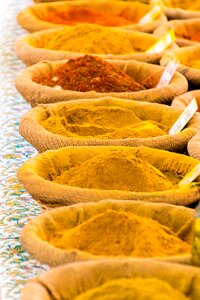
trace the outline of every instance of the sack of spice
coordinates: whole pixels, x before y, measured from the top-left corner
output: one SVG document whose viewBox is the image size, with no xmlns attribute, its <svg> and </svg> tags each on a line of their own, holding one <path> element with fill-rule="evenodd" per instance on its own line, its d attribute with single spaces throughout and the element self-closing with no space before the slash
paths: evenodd
<svg viewBox="0 0 200 300">
<path fill-rule="evenodd" d="M 197 103 L 199 108 L 197 112 L 200 112 L 200 90 L 192 90 L 194 91 L 190 91 L 174 98 L 171 104 L 171 107 L 179 108 L 181 109 L 185 109 L 193 98 L 196 98 Z"/>
<path fill-rule="evenodd" d="M 106 61 L 96 56 L 86 55 L 78 58 L 67 60 L 69 61 L 41 62 L 22 71 L 18 76 L 15 81 L 17 89 L 32 106 L 43 103 L 49 103 L 79 99 L 94 99 L 107 96 L 112 97 L 132 100 L 170 104 L 174 97 L 182 94 L 188 90 L 188 83 L 184 76 L 176 72 L 168 85 L 160 88 L 156 88 L 164 69 L 159 66 L 151 64 L 134 61 L 126 61 L 114 60 Z"/>
<path fill-rule="evenodd" d="M 177 49 L 171 50 L 164 54 L 160 62 L 161 66 L 166 66 L 169 62 L 174 60 L 179 62 L 179 64 L 177 68 L 177 71 L 183 74 L 187 79 L 189 83 L 189 86 L 192 85 L 192 87 L 188 89 L 195 89 L 199 88 L 200 84 L 200 45 L 192 45 L 194 46 L 189 46 Z"/>
<path fill-rule="evenodd" d="M 55 150 L 50 150 L 29 159 L 22 165 L 18 171 L 18 179 L 24 186 L 27 191 L 39 202 L 50 207 L 69 205 L 82 202 L 97 202 L 101 200 L 108 199 L 142 200 L 149 202 L 158 202 L 182 205 L 188 205 L 199 200 L 199 189 L 198 184 L 199 180 L 199 176 L 194 183 L 178 186 L 179 181 L 195 166 L 200 163 L 198 160 L 184 155 L 153 148 L 144 147 L 102 146 L 90 147 L 67 147 Z"/>
<path fill-rule="evenodd" d="M 107 260 L 84 262 L 65 265 L 54 268 L 36 278 L 29 280 L 26 284 L 22 292 L 21 300 L 48 300 L 59 299 L 94 300 L 112 299 L 119 300 L 138 299 L 142 300 L 147 299 L 155 300 L 159 299 L 172 300 L 198 300 L 200 297 L 199 287 L 200 283 L 200 272 L 199 268 L 195 267 L 150 260 L 146 259 L 139 260 L 127 259 L 107 259 Z M 58 299 L 57 295 L 61 296 Z"/>
<path fill-rule="evenodd" d="M 194 45 L 196 44 L 198 45 L 200 41 L 200 19 L 188 19 L 186 20 L 174 20 L 161 24 L 154 32 L 154 34 L 158 36 L 162 36 L 168 32 L 171 28 L 173 28 L 175 33 L 176 38 L 175 39 L 176 44 L 181 47 L 186 46 Z"/>
<path fill-rule="evenodd" d="M 64 1 L 57 3 L 46 3 L 37 5 L 29 6 L 20 12 L 17 17 L 19 24 L 30 32 L 35 32 L 41 30 L 61 27 L 66 28 L 81 23 L 85 23 L 98 24 L 104 26 L 121 28 L 131 30 L 139 30 L 147 32 L 151 32 L 164 21 L 167 21 L 166 16 L 161 12 L 156 15 L 154 19 L 145 24 L 137 26 L 137 23 L 154 7 L 151 5 L 138 2 L 110 1 L 100 0 L 102 1 L 81 0 L 79 1 Z"/>
<path fill-rule="evenodd" d="M 123 1 L 132 2 L 136 1 L 134 2 L 139 2 L 147 4 L 149 4 L 150 1 L 148 0 L 120 0 Z M 61 0 L 34 0 L 34 2 L 38 3 L 47 2 L 57 2 Z M 62 0 L 65 1 L 80 1 L 78 0 Z M 109 0 L 112 1 L 117 1 L 115 0 Z"/>
<path fill-rule="evenodd" d="M 63 29 L 61 28 L 42 30 L 38 32 L 29 34 L 21 38 L 17 41 L 15 49 L 17 54 L 25 64 L 30 65 L 34 64 L 43 60 L 60 60 L 78 57 L 87 54 L 95 54 L 105 59 L 136 60 L 153 63 L 158 63 L 163 54 L 166 50 L 160 53 L 147 53 L 146 51 L 160 39 L 153 34 L 134 31 L 128 31 L 111 28 L 94 24 L 89 24 L 83 23 L 75 26 Z M 174 44 L 169 47 L 174 49 Z"/>
<path fill-rule="evenodd" d="M 172 107 L 181 108 L 181 109 L 185 109 L 186 107 L 195 96 L 199 108 L 196 114 L 197 115 L 199 115 L 200 109 L 200 90 L 195 90 L 184 94 L 175 98 L 172 103 Z M 200 134 L 198 133 L 196 133 L 188 143 L 188 148 L 187 146 L 188 154 L 191 156 L 195 158 L 200 160 Z"/>
<path fill-rule="evenodd" d="M 180 132 L 173 135 L 168 134 L 169 130 L 181 114 L 183 110 L 163 105 L 144 102 L 123 100 L 105 97 L 93 100 L 77 100 L 46 105 L 40 105 L 30 110 L 23 115 L 20 121 L 19 131 L 22 136 L 40 152 L 68 146 L 106 146 L 110 145 L 129 146 L 145 146 L 162 149 L 170 151 L 179 152 L 186 148 L 189 140 L 197 133 L 200 128 L 200 116 L 196 115 L 191 119 L 188 125 Z"/>
<path fill-rule="evenodd" d="M 169 19 L 183 19 L 200 18 L 200 4 L 199 0 L 174 0 L 162 0 L 162 4 L 164 5 L 163 10 L 164 8 L 164 12 L 168 18 Z"/>
<path fill-rule="evenodd" d="M 193 209 L 166 204 L 159 204 L 136 201 L 105 200 L 97 203 L 77 204 L 72 206 L 59 208 L 50 210 L 31 221 L 26 224 L 21 233 L 21 242 L 24 249 L 41 262 L 54 266 L 66 263 L 88 260 L 96 260 L 104 258 L 122 257 L 143 258 L 157 258 L 175 262 L 190 263 L 191 257 L 191 248 L 193 237 L 193 229 L 195 217 Z"/>
</svg>

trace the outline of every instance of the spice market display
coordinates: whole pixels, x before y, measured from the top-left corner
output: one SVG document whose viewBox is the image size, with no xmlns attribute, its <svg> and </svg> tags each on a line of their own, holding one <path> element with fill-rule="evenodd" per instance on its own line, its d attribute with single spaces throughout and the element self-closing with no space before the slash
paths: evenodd
<svg viewBox="0 0 200 300">
<path fill-rule="evenodd" d="M 53 1 L 9 0 L 2 4 L 0 15 L 3 21 L 1 37 L 1 110 L 0 127 L 2 140 L 0 181 L 2 185 L 1 214 L 0 281 L 0 300 L 68 300 L 132 300 L 159 299 L 200 300 L 200 123 L 200 70 L 200 37 L 199 33 L 200 5 L 198 0 L 139 0 L 135 1 L 111 0 L 77 0 Z"/>
<path fill-rule="evenodd" d="M 162 54 L 153 52 L 147 53 L 147 51 L 159 41 L 159 38 L 152 34 L 143 32 L 109 28 L 104 26 L 93 24 L 82 23 L 65 29 L 61 28 L 43 30 L 26 35 L 17 41 L 16 46 L 16 52 L 18 55 L 26 65 L 31 65 L 45 59 L 50 60 L 57 60 L 78 57 L 85 54 L 96 54 L 102 58 L 113 59 L 127 60 L 136 58 L 136 60 L 150 62 L 158 62 Z M 168 47 L 173 49 L 175 47 L 174 43 Z"/>
<path fill-rule="evenodd" d="M 117 257 L 117 251 L 121 251 L 121 256 L 127 258 L 133 256 L 149 257 L 157 256 L 161 260 L 169 260 L 175 262 L 189 262 L 191 259 L 190 251 L 179 253 L 175 253 L 179 242 L 185 245 L 188 250 L 191 246 L 193 237 L 193 230 L 194 210 L 186 207 L 167 204 L 154 203 L 141 201 L 123 200 L 105 200 L 95 203 L 81 203 L 75 206 L 67 206 L 51 210 L 47 213 L 40 216 L 28 224 L 23 230 L 21 236 L 21 241 L 24 248 L 40 261 L 44 262 L 51 266 L 55 266 L 63 264 L 67 262 L 83 261 L 91 259 L 98 260 L 108 255 L 112 258 Z M 68 248 L 66 242 L 63 249 L 62 244 L 63 239 L 67 238 L 68 234 L 76 235 L 81 232 L 81 236 L 77 243 L 81 242 L 80 247 L 76 244 L 76 249 L 72 249 Z M 137 234 L 131 237 L 126 234 L 128 227 L 134 225 L 137 229 Z M 136 251 L 143 246 L 141 235 L 147 234 L 145 238 L 149 241 L 149 248 Z M 97 242 L 99 234 L 102 230 L 107 232 L 104 238 L 105 243 Z M 172 242 L 170 250 L 163 249 L 166 239 Z M 160 236 L 156 233 L 159 228 L 167 229 Z M 88 237 L 92 240 L 96 240 L 96 244 L 87 244 Z M 60 247 L 52 248 L 52 243 L 60 243 Z M 110 249 L 110 243 L 114 245 L 113 252 L 109 254 Z M 44 231 L 40 232 L 41 224 L 45 224 Z M 44 253 L 48 252 L 48 256 L 44 255 L 39 249 L 44 249 Z M 101 246 L 106 243 L 109 247 L 105 248 Z M 105 222 L 100 222 L 102 214 Z M 150 231 L 156 227 L 156 231 L 152 231 L 152 238 Z M 93 227 L 87 227 L 88 221 Z M 95 233 L 91 228 L 96 227 Z M 52 221 L 55 228 L 51 228 Z M 133 252 L 133 243 L 136 243 Z M 181 216 L 181 218 L 177 220 L 177 216 Z M 152 226 L 148 227 L 149 221 Z M 66 213 L 70 218 L 66 218 Z M 175 243 L 174 235 L 177 239 Z M 92 249 L 96 245 L 96 250 Z M 122 217 L 115 218 L 117 215 Z M 152 241 L 154 245 L 152 249 Z M 118 229 L 120 225 L 121 230 Z M 80 216 L 78 220 L 77 216 Z M 106 251 L 106 253 L 101 252 Z"/>
<path fill-rule="evenodd" d="M 55 28 L 60 26 L 65 27 L 82 23 L 98 24 L 109 27 L 117 27 L 125 29 L 131 29 L 136 28 L 146 32 L 150 32 L 162 22 L 168 20 L 158 5 L 153 11 L 153 19 L 146 25 L 143 20 L 146 16 L 146 14 L 151 12 L 153 5 L 146 3 L 142 3 L 138 1 L 107 1 L 103 0 L 99 1 L 81 0 L 79 1 L 65 1 L 57 3 L 50 3 L 40 4 L 36 6 L 30 6 L 20 12 L 17 17 L 20 24 L 26 29 L 31 32 L 33 32 L 44 29 Z"/>
<path fill-rule="evenodd" d="M 157 65 L 131 60 L 127 61 L 121 60 L 112 60 L 107 62 L 94 57 L 84 56 L 83 59 L 77 58 L 67 61 L 47 61 L 38 63 L 22 71 L 15 79 L 16 87 L 26 100 L 30 102 L 31 106 L 35 106 L 40 103 L 51 103 L 70 100 L 83 99 L 93 99 L 105 96 L 111 96 L 117 98 L 168 104 L 172 101 L 174 97 L 185 93 L 188 89 L 188 83 L 185 77 L 176 71 L 169 84 L 160 89 L 156 87 L 163 73 L 164 68 Z M 71 90 L 63 89 L 59 84 L 53 85 L 47 82 L 50 75 L 52 78 L 51 82 L 53 83 L 60 79 L 60 83 L 64 78 L 68 77 L 75 88 Z M 131 82 L 133 86 L 143 86 L 143 89 L 126 91 Z M 118 82 L 120 77 L 125 79 L 122 84 Z M 103 87 L 98 91 L 97 89 L 102 82 Z M 123 91 L 118 90 L 120 84 L 121 88 L 123 83 Z M 90 71 L 96 75 L 97 81 L 93 74 L 88 75 Z M 60 77 L 54 76 L 54 69 L 56 73 Z M 117 87 L 112 87 L 115 81 Z M 106 66 L 107 73 L 103 70 Z M 94 80 L 89 82 L 90 77 Z M 73 76 L 78 73 L 78 77 Z M 37 98 L 34 96 L 37 92 Z M 83 92 L 80 90 L 87 90 Z"/>
</svg>

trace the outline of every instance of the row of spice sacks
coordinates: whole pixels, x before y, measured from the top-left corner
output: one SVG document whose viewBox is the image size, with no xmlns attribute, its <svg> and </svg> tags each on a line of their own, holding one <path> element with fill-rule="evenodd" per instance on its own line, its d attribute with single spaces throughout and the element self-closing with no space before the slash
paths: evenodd
<svg viewBox="0 0 200 300">
<path fill-rule="evenodd" d="M 195 210 L 199 200 L 200 160 L 200 116 L 198 112 L 198 102 L 200 98 L 200 34 L 200 1 L 170 1 L 151 3 L 120 1 L 89 1 L 85 0 L 32 4 L 17 15 L 18 23 L 30 33 L 16 41 L 17 56 L 28 66 L 16 77 L 15 86 L 31 107 L 20 119 L 19 131 L 23 138 L 35 147 L 39 153 L 25 162 L 18 170 L 17 177 L 19 181 L 42 208 L 43 213 L 25 225 L 21 233 L 21 246 L 39 261 L 52 267 L 49 271 L 28 282 L 22 291 L 21 299 L 74 299 L 79 300 L 100 299 L 196 299 L 200 299 L 200 278 L 199 261 L 198 218 L 195 222 Z"/>
</svg>

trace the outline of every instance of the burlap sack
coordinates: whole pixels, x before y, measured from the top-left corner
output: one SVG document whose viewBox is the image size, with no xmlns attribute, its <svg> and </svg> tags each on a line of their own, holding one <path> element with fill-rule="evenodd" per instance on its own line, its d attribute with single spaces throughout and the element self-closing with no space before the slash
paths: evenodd
<svg viewBox="0 0 200 300">
<path fill-rule="evenodd" d="M 158 27 L 155 29 L 154 34 L 158 36 L 162 36 L 170 30 L 170 29 L 174 29 L 175 35 L 176 36 L 175 41 L 177 45 L 183 47 L 183 46 L 198 45 L 200 43 L 196 40 L 192 40 L 193 38 L 196 39 L 199 34 L 200 28 L 200 19 L 194 18 L 195 19 L 179 20 L 175 20 L 163 23 Z"/>
<path fill-rule="evenodd" d="M 84 53 L 54 50 L 45 49 L 45 44 L 58 32 L 64 30 L 61 28 L 54 29 L 42 30 L 41 31 L 29 34 L 24 37 L 20 38 L 16 43 L 15 49 L 17 54 L 22 61 L 27 65 L 32 65 L 38 62 L 45 60 L 55 61 L 56 60 L 61 60 L 78 57 L 84 55 Z M 163 54 L 167 51 L 166 50 L 160 53 L 146 53 L 145 51 L 157 42 L 159 38 L 152 34 L 148 33 L 133 31 L 126 31 L 127 34 L 135 50 L 138 51 L 137 53 L 120 55 L 106 54 L 94 54 L 100 57 L 106 59 L 135 60 L 147 62 L 152 63 L 158 63 Z M 172 49 L 178 45 L 174 44 L 169 48 Z M 119 30 L 118 28 L 114 30 Z"/>
<path fill-rule="evenodd" d="M 147 120 L 151 120 L 159 122 L 170 129 L 180 115 L 182 110 L 168 106 L 143 102 L 133 101 L 129 101 L 111 98 L 99 98 L 101 99 L 89 100 L 77 100 L 46 105 L 40 105 L 35 108 L 30 110 L 23 115 L 20 121 L 19 131 L 22 136 L 40 152 L 45 152 L 43 151 L 69 146 L 105 146 L 109 145 L 130 146 L 145 146 L 167 150 L 177 152 L 175 151 L 180 151 L 186 147 L 188 142 L 200 129 L 200 116 L 196 115 L 193 117 L 187 127 L 180 132 L 173 135 L 166 134 L 161 136 L 146 138 L 107 139 L 99 139 L 94 137 L 92 138 L 74 138 L 52 133 L 44 128 L 40 123 L 51 116 L 59 116 L 59 111 L 67 110 L 79 105 L 83 107 L 91 106 L 91 105 L 96 107 L 101 106 L 111 107 L 113 106 L 122 108 L 132 110 L 137 117 L 144 121 Z"/>
<path fill-rule="evenodd" d="M 186 107 L 194 97 L 195 97 L 197 101 L 198 107 L 200 107 L 200 90 L 194 90 L 177 97 L 173 100 L 172 105 L 174 107 L 185 109 Z M 188 144 L 188 151 L 189 155 L 195 158 L 200 160 L 200 134 L 198 133 L 192 137 Z M 200 109 L 197 110 L 199 111 L 195 114 L 197 115 L 200 115 L 199 113 Z"/>
<path fill-rule="evenodd" d="M 200 9 L 199 1 L 197 0 L 189 0 L 185 1 L 181 0 L 162 0 L 162 2 L 164 5 L 164 12 L 168 18 L 169 19 L 183 19 L 200 18 L 200 13 L 199 9 Z M 188 4 L 188 9 L 186 9 L 186 8 Z M 196 5 L 196 10 L 195 8 Z M 189 7 L 190 5 L 190 9 Z"/>
<path fill-rule="evenodd" d="M 50 22 L 44 21 L 44 17 L 50 12 L 55 11 L 59 12 L 64 11 L 73 6 L 90 8 L 103 13 L 108 13 L 115 16 L 122 16 L 130 21 L 132 21 L 132 25 L 116 26 L 124 29 L 136 30 L 140 30 L 146 32 L 151 32 L 158 26 L 163 22 L 168 20 L 162 12 L 155 20 L 150 22 L 147 24 L 138 26 L 137 24 L 140 19 L 152 9 L 152 5 L 136 2 L 113 1 L 97 0 L 99 1 L 89 0 L 81 0 L 77 1 L 66 1 L 51 3 L 45 3 L 37 5 L 30 6 L 21 11 L 16 18 L 21 26 L 30 32 L 34 32 L 46 29 L 63 27 L 64 28 L 69 27 L 68 25 L 58 24 Z"/>
<path fill-rule="evenodd" d="M 144 147 L 114 147 L 110 146 L 104 147 L 82 147 L 68 147 L 55 150 L 50 150 L 27 160 L 20 168 L 17 175 L 19 181 L 23 184 L 25 188 L 37 201 L 50 207 L 54 207 L 92 201 L 97 202 L 101 200 L 108 199 L 143 200 L 149 202 L 158 202 L 182 205 L 188 205 L 195 202 L 200 199 L 199 189 L 198 184 L 200 177 L 197 178 L 197 182 L 184 186 L 165 191 L 156 192 L 136 192 L 121 190 L 106 190 L 82 188 L 55 183 L 51 180 L 63 171 L 68 169 L 71 162 L 76 165 L 104 152 L 105 153 L 113 149 L 117 150 L 126 149 L 131 154 L 135 155 L 141 159 L 148 162 L 157 168 L 167 176 L 171 176 L 170 178 L 177 178 L 178 174 L 184 176 L 190 170 L 200 162 L 191 157 L 162 150 Z"/>
<path fill-rule="evenodd" d="M 170 284 L 173 287 L 181 292 L 187 297 L 192 300 L 198 300 L 200 297 L 200 292 L 199 288 L 200 284 L 200 272 L 199 268 L 157 261 L 124 259 L 111 259 L 111 260 L 84 262 L 65 265 L 54 268 L 34 279 L 29 280 L 26 284 L 21 296 L 21 300 L 49 300 L 58 299 L 56 300 L 66 299 L 73 300 L 79 295 L 93 288 L 95 288 L 109 281 L 122 278 L 133 278 L 137 277 L 148 278 L 155 278 L 163 280 Z"/>
<path fill-rule="evenodd" d="M 200 60 L 200 45 L 196 45 L 192 46 L 189 46 L 177 49 L 171 50 L 164 54 L 160 62 L 161 66 L 166 66 L 170 60 L 175 60 L 179 61 L 179 64 L 177 70 L 185 76 L 190 84 L 193 84 L 197 89 L 200 85 L 200 69 L 193 68 L 189 66 L 190 62 L 196 60 Z"/>
<path fill-rule="evenodd" d="M 156 65 L 134 61 L 125 61 L 113 60 L 108 62 L 115 64 L 122 69 L 122 70 L 136 81 L 144 85 L 148 89 L 135 92 L 123 92 L 119 93 L 115 92 L 105 93 L 101 93 L 93 91 L 81 92 L 66 90 L 59 90 L 43 85 L 38 84 L 32 80 L 33 76 L 40 76 L 50 72 L 56 68 L 66 63 L 66 61 L 45 62 L 41 62 L 22 71 L 16 79 L 15 83 L 18 90 L 27 101 L 33 106 L 43 103 L 51 103 L 70 100 L 81 99 L 94 99 L 106 96 L 131 100 L 143 101 L 170 104 L 173 98 L 184 93 L 188 90 L 188 83 L 184 76 L 177 72 L 174 75 L 171 81 L 167 86 L 160 88 L 155 88 L 163 72 L 164 68 Z"/>
<path fill-rule="evenodd" d="M 171 104 L 171 107 L 173 107 L 181 109 L 185 109 L 193 98 L 195 97 L 198 105 L 200 108 L 200 90 L 192 90 L 194 91 L 190 91 L 182 95 L 175 97 Z"/>
<path fill-rule="evenodd" d="M 150 218 L 171 229 L 179 238 L 188 243 L 192 244 L 194 220 L 194 210 L 188 208 L 175 206 L 166 204 L 160 204 L 148 203 L 137 201 L 127 201 L 108 200 L 95 203 L 79 204 L 67 207 L 64 207 L 51 210 L 31 221 L 26 224 L 21 233 L 21 242 L 23 247 L 38 260 L 52 266 L 79 261 L 104 259 L 107 256 L 99 256 L 91 254 L 87 252 L 76 249 L 70 249 L 66 250 L 55 247 L 49 241 L 51 235 L 61 231 L 73 228 L 93 217 L 109 209 L 128 212 L 144 217 Z M 159 259 L 164 259 L 176 262 L 184 262 L 189 263 L 191 258 L 191 254 L 185 255 L 161 257 Z M 108 256 L 107 258 L 112 258 Z"/>
</svg>

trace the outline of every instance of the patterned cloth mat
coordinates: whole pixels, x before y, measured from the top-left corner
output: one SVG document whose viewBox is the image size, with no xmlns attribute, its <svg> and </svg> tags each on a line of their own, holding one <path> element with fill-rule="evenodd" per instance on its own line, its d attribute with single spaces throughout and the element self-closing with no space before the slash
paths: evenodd
<svg viewBox="0 0 200 300">
<path fill-rule="evenodd" d="M 22 249 L 19 239 L 20 233 L 23 226 L 26 222 L 40 213 L 40 209 L 36 202 L 27 194 L 17 180 L 16 173 L 19 167 L 30 157 L 36 154 L 36 150 L 19 136 L 18 129 L 19 121 L 22 114 L 30 108 L 30 107 L 15 89 L 14 80 L 18 72 L 24 68 L 23 64 L 16 56 L 14 50 L 15 41 L 19 37 L 27 33 L 19 27 L 16 21 L 16 16 L 18 12 L 26 6 L 33 3 L 28 0 L 6 0 L 1 2 L 0 7 L 0 18 L 1 22 L 0 37 L 1 44 L 0 49 L 0 150 L 0 217 L 0 271 L 2 300 L 16 300 L 20 299 L 20 291 L 27 279 L 31 278 L 47 270 L 47 266 L 42 265 L 30 257 L 29 254 Z"/>
</svg>

